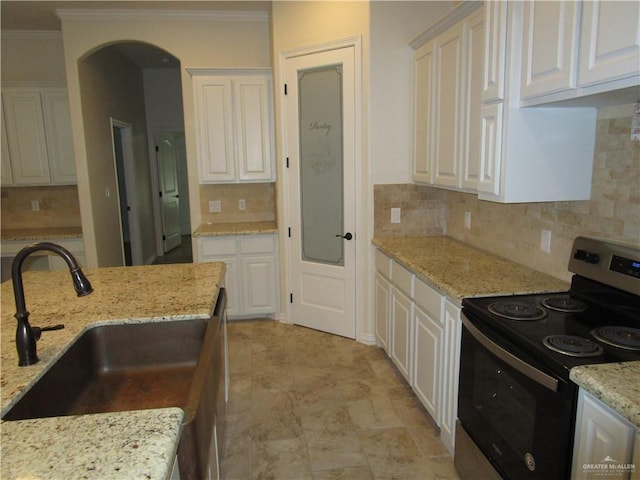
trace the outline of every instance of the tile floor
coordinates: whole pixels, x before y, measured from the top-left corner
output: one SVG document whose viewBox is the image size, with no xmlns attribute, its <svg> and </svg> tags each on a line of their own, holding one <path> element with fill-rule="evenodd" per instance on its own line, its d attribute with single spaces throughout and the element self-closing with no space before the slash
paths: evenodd
<svg viewBox="0 0 640 480">
<path fill-rule="evenodd" d="M 309 329 L 267 320 L 228 323 L 231 384 L 221 466 L 222 480 L 270 479 L 277 480 L 387 480 L 458 479 L 451 457 L 438 438 L 438 430 L 415 396 L 382 350 L 347 339 Z"/>
</svg>

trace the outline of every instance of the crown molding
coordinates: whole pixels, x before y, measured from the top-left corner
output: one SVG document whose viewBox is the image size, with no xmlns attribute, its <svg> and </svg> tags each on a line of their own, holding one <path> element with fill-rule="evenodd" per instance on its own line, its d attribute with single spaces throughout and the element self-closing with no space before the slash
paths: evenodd
<svg viewBox="0 0 640 480">
<path fill-rule="evenodd" d="M 267 12 L 247 11 L 222 11 L 200 10 L 168 10 L 146 9 L 57 9 L 56 14 L 63 20 L 128 20 L 137 19 L 147 21 L 152 18 L 157 19 L 170 19 L 196 21 L 234 21 L 257 22 L 268 22 L 269 16 Z"/>
</svg>

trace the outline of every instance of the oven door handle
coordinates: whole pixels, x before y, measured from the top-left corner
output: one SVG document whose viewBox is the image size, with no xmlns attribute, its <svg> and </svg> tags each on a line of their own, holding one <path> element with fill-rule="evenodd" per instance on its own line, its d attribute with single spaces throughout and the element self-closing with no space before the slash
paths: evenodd
<svg viewBox="0 0 640 480">
<path fill-rule="evenodd" d="M 497 357 L 509 365 L 539 384 L 554 392 L 558 391 L 558 380 L 550 376 L 525 362 L 495 343 L 487 337 L 476 327 L 472 323 L 463 313 L 461 316 L 462 322 L 472 336 L 488 350 Z"/>
</svg>

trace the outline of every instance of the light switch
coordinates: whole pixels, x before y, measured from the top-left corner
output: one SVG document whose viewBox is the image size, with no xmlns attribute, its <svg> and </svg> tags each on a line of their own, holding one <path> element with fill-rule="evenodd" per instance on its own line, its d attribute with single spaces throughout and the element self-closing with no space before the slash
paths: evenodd
<svg viewBox="0 0 640 480">
<path fill-rule="evenodd" d="M 241 211 L 246 210 L 246 203 L 245 199 L 239 199 L 238 205 L 238 209 L 241 210 Z"/>
<path fill-rule="evenodd" d="M 540 250 L 541 250 L 547 253 L 550 253 L 551 234 L 551 230 L 542 229 L 541 232 L 540 246 Z"/>
<path fill-rule="evenodd" d="M 471 225 L 471 212 L 467 211 L 466 211 L 464 215 L 464 228 L 466 229 L 470 229 Z"/>
<path fill-rule="evenodd" d="M 37 200 L 31 200 L 31 205 L 32 211 L 40 211 L 40 207 L 39 200 L 35 199 Z"/>
</svg>

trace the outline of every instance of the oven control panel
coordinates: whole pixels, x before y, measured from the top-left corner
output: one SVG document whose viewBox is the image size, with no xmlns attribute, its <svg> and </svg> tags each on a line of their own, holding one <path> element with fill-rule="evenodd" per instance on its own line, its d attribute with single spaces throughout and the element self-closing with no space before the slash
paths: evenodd
<svg viewBox="0 0 640 480">
<path fill-rule="evenodd" d="M 574 241 L 573 249 L 568 268 L 571 272 L 640 296 L 640 248 L 584 237 L 577 237 Z"/>
</svg>

